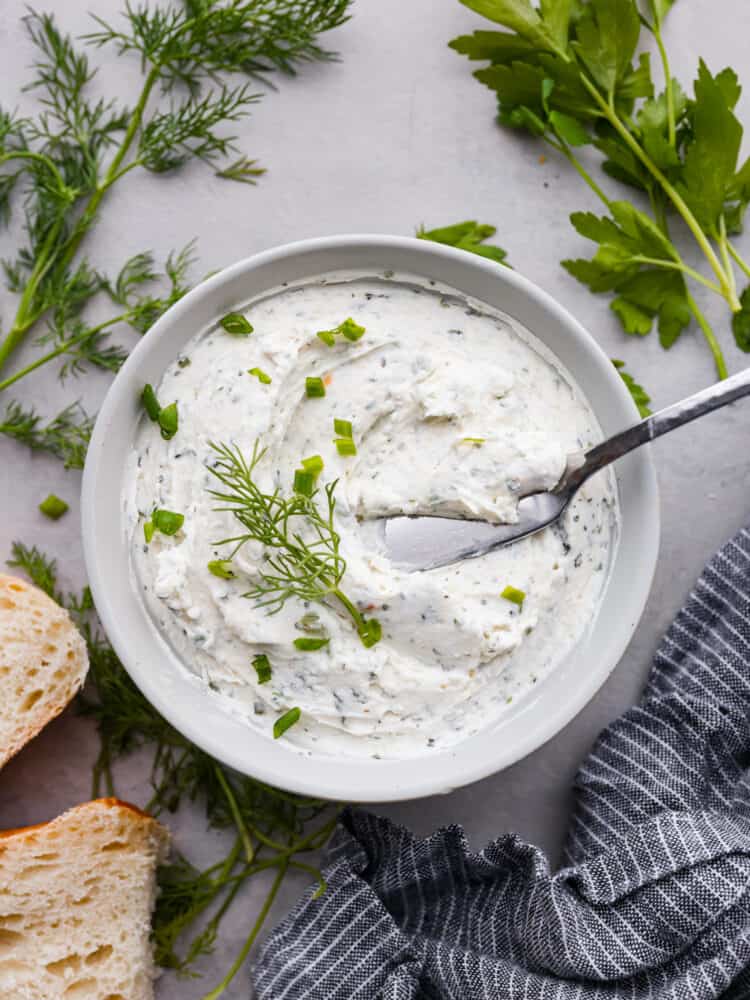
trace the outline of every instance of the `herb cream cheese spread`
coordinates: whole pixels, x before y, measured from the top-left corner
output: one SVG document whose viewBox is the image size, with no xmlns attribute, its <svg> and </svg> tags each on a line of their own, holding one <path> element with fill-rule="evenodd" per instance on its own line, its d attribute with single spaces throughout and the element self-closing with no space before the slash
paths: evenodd
<svg viewBox="0 0 750 1000">
<path fill-rule="evenodd" d="M 181 659 L 207 687 L 207 696 L 223 698 L 270 736 L 281 718 L 284 738 L 307 752 L 406 757 L 453 744 L 496 720 L 569 655 L 596 615 L 616 539 L 617 503 L 613 478 L 607 470 L 584 484 L 559 525 L 480 558 L 425 572 L 408 573 L 386 558 L 378 529 L 381 516 L 405 511 L 513 522 L 519 495 L 557 484 L 569 455 L 602 440 L 590 406 L 557 360 L 532 335 L 501 313 L 446 289 L 407 279 L 340 275 L 277 290 L 249 304 L 232 322 L 199 334 L 168 369 L 156 389 L 159 405 L 169 409 L 163 434 L 154 413 L 138 430 L 126 506 L 137 580 L 153 619 Z M 220 442 L 250 460 L 255 446 L 265 449 L 253 473 L 266 494 L 293 495 L 296 470 L 313 470 L 299 488 L 317 487 L 315 501 L 326 515 L 325 486 L 335 482 L 333 522 L 345 567 L 340 586 L 356 612 L 379 623 L 379 640 L 364 646 L 351 614 L 337 601 L 288 597 L 277 610 L 262 603 L 263 575 L 275 553 L 254 540 L 233 546 L 244 529 L 211 493 L 222 489 L 213 472 Z"/>
</svg>

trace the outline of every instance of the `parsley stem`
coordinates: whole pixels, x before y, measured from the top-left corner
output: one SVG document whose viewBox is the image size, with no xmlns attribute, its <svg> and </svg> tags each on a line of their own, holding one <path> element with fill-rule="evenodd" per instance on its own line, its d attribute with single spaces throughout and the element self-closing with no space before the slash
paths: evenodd
<svg viewBox="0 0 750 1000">
<path fill-rule="evenodd" d="M 557 142 L 552 141 L 548 136 L 543 137 L 547 143 L 563 155 L 578 173 L 584 181 L 604 204 L 608 210 L 611 209 L 611 201 L 575 155 L 567 144 L 560 140 Z"/>
<path fill-rule="evenodd" d="M 728 251 L 727 242 L 727 235 L 725 219 L 722 212 L 719 221 L 719 235 L 717 240 L 724 265 L 730 280 L 730 284 L 733 294 L 737 296 L 736 280 L 733 265 Z"/>
<path fill-rule="evenodd" d="M 676 128 L 674 94 L 672 77 L 668 57 L 661 33 L 659 21 L 657 20 L 652 30 L 660 54 L 665 80 L 665 90 L 668 130 L 668 140 L 671 147 L 676 148 Z"/>
<path fill-rule="evenodd" d="M 658 258 L 652 258 L 642 255 L 633 255 L 632 261 L 668 270 L 677 270 L 687 275 L 697 282 L 703 285 L 718 294 L 722 296 L 722 290 L 717 284 L 706 278 L 699 272 L 680 260 L 676 261 L 669 261 Z"/>
<path fill-rule="evenodd" d="M 612 102 L 604 99 L 597 88 L 583 72 L 579 76 L 585 87 L 599 105 L 610 123 L 635 155 L 658 182 L 690 230 L 719 281 L 721 292 L 734 312 L 740 311 L 741 305 L 736 294 L 732 290 L 730 281 L 706 235 L 685 201 L 624 125 L 615 110 Z"/>
<path fill-rule="evenodd" d="M 750 278 L 750 265 L 745 261 L 731 242 L 727 238 L 726 245 L 728 252 L 746 276 Z"/>
<path fill-rule="evenodd" d="M 286 858 L 280 863 L 278 872 L 250 933 L 238 955 L 224 978 L 213 990 L 203 996 L 202 1000 L 217 1000 L 224 992 L 243 964 L 261 930 L 283 881 L 289 866 L 289 862 Z"/>
<path fill-rule="evenodd" d="M 700 309 L 689 291 L 686 296 L 688 305 L 694 317 L 698 323 L 704 335 L 715 361 L 718 378 L 722 380 L 728 377 L 728 373 L 725 360 L 720 346 L 705 316 Z"/>
</svg>

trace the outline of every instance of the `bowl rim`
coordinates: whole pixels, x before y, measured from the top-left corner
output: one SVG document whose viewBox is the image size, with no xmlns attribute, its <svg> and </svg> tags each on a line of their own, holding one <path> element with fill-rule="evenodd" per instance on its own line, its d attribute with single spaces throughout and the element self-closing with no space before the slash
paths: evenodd
<svg viewBox="0 0 750 1000">
<path fill-rule="evenodd" d="M 114 565 L 100 539 L 99 526 L 113 511 L 102 508 L 103 481 L 99 470 L 119 413 L 132 405 L 132 379 L 162 334 L 189 317 L 196 304 L 210 299 L 237 279 L 259 269 L 300 256 L 333 252 L 341 256 L 341 265 L 322 269 L 321 274 L 347 270 L 347 252 L 368 250 L 412 254 L 415 259 L 414 274 L 421 274 L 418 258 L 460 263 L 457 271 L 472 269 L 515 290 L 555 321 L 579 350 L 587 353 L 614 394 L 615 408 L 638 420 L 638 412 L 622 380 L 600 346 L 566 308 L 525 277 L 488 259 L 447 246 L 411 237 L 376 234 L 346 234 L 295 241 L 257 253 L 224 268 L 196 286 L 166 312 L 136 345 L 109 389 L 96 420 L 83 473 L 81 511 L 84 558 L 93 597 L 102 626 L 128 674 L 151 704 L 179 731 L 213 757 L 240 772 L 303 795 L 339 801 L 380 802 L 405 800 L 448 792 L 503 770 L 548 742 L 579 714 L 614 670 L 631 639 L 648 599 L 658 556 L 660 529 L 658 489 L 650 448 L 641 448 L 627 459 L 637 468 L 643 524 L 639 526 L 640 557 L 629 594 L 629 615 L 616 634 L 607 636 L 607 645 L 598 667 L 583 678 L 570 696 L 551 705 L 541 721 L 527 728 L 509 748 L 496 739 L 493 752 L 461 762 L 462 751 L 475 737 L 442 751 L 411 758 L 373 760 L 356 757 L 333 758 L 301 752 L 282 741 L 273 744 L 266 735 L 242 722 L 247 737 L 240 747 L 229 745 L 224 732 L 235 729 L 233 721 L 214 730 L 202 724 L 203 711 L 184 712 L 157 681 L 159 673 L 151 668 L 165 654 L 154 625 L 147 621 L 154 638 L 153 658 L 148 667 L 130 656 L 129 640 L 132 623 L 121 615 L 109 592 Z M 196 692 L 194 676 L 172 681 L 191 685 Z M 135 595 L 144 617 L 148 614 L 139 596 Z M 185 337 L 185 342 L 197 333 L 197 325 Z M 416 770 L 416 775 L 406 780 L 404 772 Z M 611 576 L 601 605 L 608 599 Z M 618 561 L 622 544 L 613 559 Z"/>
</svg>

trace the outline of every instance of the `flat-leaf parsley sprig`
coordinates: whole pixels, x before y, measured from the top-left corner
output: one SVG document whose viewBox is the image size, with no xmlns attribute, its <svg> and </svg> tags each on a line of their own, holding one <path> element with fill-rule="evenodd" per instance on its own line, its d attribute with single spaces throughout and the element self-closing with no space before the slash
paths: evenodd
<svg viewBox="0 0 750 1000">
<path fill-rule="evenodd" d="M 334 598 L 351 616 L 363 645 L 371 647 L 381 639 L 381 626 L 375 618 L 367 619 L 340 587 L 347 564 L 340 551 L 340 538 L 334 523 L 336 481 L 325 485 L 322 492 L 322 510 L 317 506 L 321 491 L 311 483 L 308 491 L 295 490 L 286 497 L 278 487 L 269 494 L 256 483 L 255 472 L 267 451 L 256 441 L 249 462 L 238 446 L 223 444 L 211 444 L 217 458 L 207 468 L 222 486 L 208 492 L 218 503 L 217 510 L 231 512 L 243 530 L 237 535 L 218 541 L 217 545 L 233 545 L 232 555 L 247 542 L 256 541 L 264 547 L 264 560 L 258 571 L 258 579 L 245 595 L 274 614 L 290 599 L 319 602 Z"/>
<path fill-rule="evenodd" d="M 500 124 L 525 130 L 545 141 L 568 161 L 607 209 L 604 218 L 580 211 L 571 217 L 576 230 L 599 247 L 593 258 L 563 262 L 570 273 L 596 293 L 617 293 L 611 305 L 627 334 L 643 336 L 657 323 L 662 347 L 670 348 L 694 318 L 704 333 L 720 378 L 728 373 L 721 347 L 692 294 L 696 285 L 721 295 L 730 308 L 737 347 L 750 352 L 750 289 L 738 292 L 737 271 L 750 278 L 750 269 L 731 237 L 739 232 L 750 197 L 750 159 L 741 164 L 739 158 L 743 129 L 734 111 L 741 92 L 735 72 L 727 68 L 713 75 L 701 60 L 691 96 L 672 76 L 662 28 L 674 0 L 592 0 L 586 3 L 555 0 L 461 0 L 464 4 L 507 30 L 480 31 L 453 40 L 452 47 L 469 58 L 490 63 L 474 75 L 498 94 Z M 590 171 L 590 159 L 578 156 L 579 147 L 591 147 L 601 154 L 604 174 L 643 195 L 644 207 L 608 193 Z M 675 219 L 696 244 L 709 268 L 705 275 L 685 262 L 670 232 Z M 654 39 L 665 79 L 664 92 L 657 94 L 652 78 L 649 53 L 638 51 L 646 31 Z"/>
</svg>

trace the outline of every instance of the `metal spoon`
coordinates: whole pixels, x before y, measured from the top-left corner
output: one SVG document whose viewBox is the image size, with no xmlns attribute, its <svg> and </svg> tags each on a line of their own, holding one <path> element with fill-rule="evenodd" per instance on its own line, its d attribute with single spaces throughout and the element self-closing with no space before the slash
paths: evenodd
<svg viewBox="0 0 750 1000">
<path fill-rule="evenodd" d="M 569 456 L 566 471 L 554 490 L 523 496 L 518 505 L 518 522 L 511 524 L 491 524 L 487 522 L 434 516 L 394 516 L 383 520 L 386 552 L 395 563 L 412 571 L 423 571 L 478 557 L 537 532 L 558 520 L 581 485 L 591 476 L 617 459 L 646 443 L 750 393 L 750 368 L 660 411 L 596 446 L 588 452 Z"/>
</svg>

